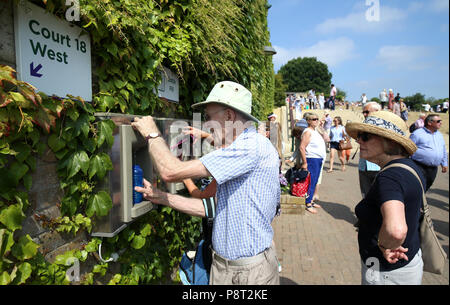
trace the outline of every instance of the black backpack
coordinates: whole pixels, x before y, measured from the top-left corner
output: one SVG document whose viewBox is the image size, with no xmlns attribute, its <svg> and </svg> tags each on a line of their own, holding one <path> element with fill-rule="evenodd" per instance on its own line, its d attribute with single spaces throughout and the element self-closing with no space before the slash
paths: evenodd
<svg viewBox="0 0 450 305">
<path fill-rule="evenodd" d="M 213 222 L 215 215 L 216 204 L 214 196 L 206 199 L 202 199 L 205 209 L 206 217 L 202 219 L 203 234 L 202 238 L 193 251 L 186 251 L 183 255 L 180 264 L 179 273 L 181 281 L 184 285 L 209 285 L 209 277 L 212 261 L 212 254 L 211 250 L 212 234 Z"/>
</svg>

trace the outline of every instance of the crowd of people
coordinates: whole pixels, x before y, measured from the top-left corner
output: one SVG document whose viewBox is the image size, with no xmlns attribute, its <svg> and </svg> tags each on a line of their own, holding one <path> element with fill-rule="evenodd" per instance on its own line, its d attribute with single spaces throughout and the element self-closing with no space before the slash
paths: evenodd
<svg viewBox="0 0 450 305">
<path fill-rule="evenodd" d="M 335 110 L 336 105 L 337 101 L 337 89 L 334 84 L 331 84 L 330 92 L 328 97 L 326 99 L 323 92 L 317 95 L 314 88 L 308 91 L 307 95 L 305 96 L 301 94 L 290 94 L 287 98 L 287 102 L 291 105 L 290 107 L 295 110 L 295 118 L 297 121 L 301 119 L 302 114 L 304 110 L 321 109 L 326 109 Z"/>
<path fill-rule="evenodd" d="M 349 122 L 344 128 L 340 116 L 335 116 L 332 121 L 334 125 L 329 129 L 330 120 L 329 112 L 325 110 L 325 117 L 318 123 L 318 116 L 308 111 L 305 118 L 309 127 L 302 133 L 296 133 L 301 147 L 307 147 L 300 150 L 300 166 L 311 173 L 311 185 L 306 198 L 306 211 L 316 214 L 314 200 L 317 193 L 314 189 L 317 178 L 322 174 L 318 172 L 318 166 L 309 159 L 314 152 L 321 151 L 323 155 L 316 156 L 321 162 L 325 161 L 324 149 L 327 144 L 326 138 L 320 135 L 325 133 L 329 135 L 330 162 L 328 173 L 333 172 L 334 156 L 337 150 L 341 166 L 341 170 L 345 170 L 345 156 L 338 143 L 349 135 L 359 144 L 360 156 L 358 169 L 361 194 L 363 199 L 354 210 L 359 221 L 354 225 L 358 228 L 358 240 L 362 262 L 362 284 L 421 284 L 423 272 L 419 235 L 419 226 L 420 210 L 423 205 L 422 198 L 422 184 L 425 192 L 430 188 L 436 177 L 439 165 L 443 174 L 448 171 L 448 157 L 444 139 L 439 130 L 443 122 L 438 113 L 421 114 L 418 120 L 409 129 L 406 123 L 408 116 L 403 113 L 406 108 L 399 94 L 394 98 L 390 89 L 390 98 L 386 101 L 388 106 L 374 102 L 365 102 L 362 113 L 364 117 L 364 122 Z M 366 261 L 375 257 L 381 262 L 381 271 L 379 279 L 369 281 L 365 275 L 368 271 L 370 264 L 366 265 Z M 398 168 L 405 165 L 414 171 L 420 180 L 403 168 Z M 310 141 L 310 134 L 314 134 L 314 140 Z M 393 227 L 398 228 L 397 232 L 391 231 Z M 408 131 L 412 132 L 408 138 Z"/>
<path fill-rule="evenodd" d="M 136 118 L 132 125 L 148 142 L 149 152 L 162 179 L 169 182 L 184 181 L 192 198 L 161 192 L 144 179 L 144 187 L 135 187 L 136 191 L 143 193 L 144 198 L 156 204 L 166 205 L 189 215 L 205 217 L 205 198 L 214 198 L 216 212 L 213 221 L 210 251 L 209 284 L 279 284 L 279 268 L 271 223 L 280 210 L 280 152 L 276 150 L 279 141 L 271 142 L 271 129 L 264 128 L 260 130 L 253 125 L 259 121 L 251 115 L 252 96 L 249 90 L 235 82 L 221 82 L 216 84 L 205 101 L 194 105 L 203 109 L 206 121 L 216 121 L 221 128 L 212 134 L 197 134 L 205 138 L 213 137 L 217 149 L 196 160 L 182 161 L 173 156 L 161 135 L 152 117 Z M 327 151 L 331 154 L 329 173 L 333 172 L 334 157 L 337 151 L 343 172 L 348 157 L 340 144 L 351 137 L 359 144 L 360 156 L 359 171 L 362 200 L 356 207 L 355 212 L 359 220 L 358 242 L 361 256 L 362 284 L 421 284 L 423 269 L 418 228 L 422 200 L 420 183 L 424 185 L 424 191 L 428 190 L 435 179 L 438 166 L 442 166 L 442 172 L 447 172 L 447 154 L 443 137 L 438 130 L 443 123 L 438 114 L 427 115 L 423 120 L 423 127 L 419 127 L 408 137 L 408 128 L 403 118 L 394 111 L 395 97 L 389 109 L 389 97 L 387 110 L 377 103 L 369 102 L 363 106 L 364 122 L 348 122 L 345 127 L 339 115 L 331 118 L 328 109 L 322 118 L 312 111 L 308 111 L 302 117 L 297 116 L 293 133 L 296 137 L 296 148 L 290 161 L 296 163 L 295 167 L 309 172 L 310 182 L 305 200 L 308 212 L 317 214 L 319 196 L 317 191 L 320 184 Z M 367 270 L 366 261 L 370 258 L 378 258 L 381 274 L 379 282 L 371 282 L 364 276 Z M 203 191 L 198 190 L 191 179 L 196 179 L 209 176 L 209 186 Z M 229 121 L 245 127 L 232 132 L 232 137 L 225 137 Z M 417 174 L 419 180 L 404 169 L 399 165 L 409 167 Z M 313 89 L 307 107 L 315 107 Z M 276 115 L 269 115 L 269 121 L 276 122 Z M 186 134 L 194 134 L 194 129 L 186 129 Z M 322 106 L 319 98 L 316 104 Z"/>
</svg>

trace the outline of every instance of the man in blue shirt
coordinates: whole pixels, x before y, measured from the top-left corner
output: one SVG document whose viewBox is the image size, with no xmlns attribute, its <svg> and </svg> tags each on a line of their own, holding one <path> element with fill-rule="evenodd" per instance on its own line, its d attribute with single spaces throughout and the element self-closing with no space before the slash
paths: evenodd
<svg viewBox="0 0 450 305">
<path fill-rule="evenodd" d="M 219 148 L 197 160 L 181 161 L 171 154 L 152 117 L 137 118 L 132 125 L 148 140 L 149 152 L 162 179 L 169 182 L 181 181 L 186 178 L 196 178 L 213 176 L 217 182 L 217 203 L 212 235 L 212 262 L 210 274 L 210 284 L 247 284 L 256 285 L 279 284 L 278 263 L 273 242 L 273 231 L 271 223 L 277 211 L 277 207 L 280 200 L 279 165 L 278 153 L 267 138 L 258 133 L 252 122 L 259 121 L 251 115 L 252 94 L 245 87 L 233 82 L 226 81 L 216 84 L 205 101 L 192 106 L 204 106 L 205 119 L 214 129 L 214 142 L 216 146 L 221 144 L 226 148 Z M 144 179 L 144 188 L 136 187 L 136 191 L 142 192 L 145 199 L 157 204 L 162 204 L 191 215 L 205 217 L 205 212 L 202 200 L 162 192 L 152 187 L 150 183 Z"/>
<path fill-rule="evenodd" d="M 442 169 L 442 173 L 446 173 L 448 169 L 448 164 L 447 153 L 444 139 L 442 135 L 438 130 L 441 127 L 442 121 L 438 114 L 430 114 L 425 119 L 425 127 L 416 130 L 410 135 L 410 139 L 415 143 L 418 149 L 412 156 L 412 158 L 420 167 L 423 171 L 427 181 L 426 191 L 432 186 L 437 174 L 438 166 L 441 165 Z"/>
</svg>

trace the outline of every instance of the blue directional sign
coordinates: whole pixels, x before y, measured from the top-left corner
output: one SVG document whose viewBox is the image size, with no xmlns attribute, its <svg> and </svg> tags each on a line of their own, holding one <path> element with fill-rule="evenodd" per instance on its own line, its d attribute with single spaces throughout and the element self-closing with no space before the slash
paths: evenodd
<svg viewBox="0 0 450 305">
<path fill-rule="evenodd" d="M 42 68 L 42 65 L 40 64 L 35 67 L 34 68 L 34 63 L 32 63 L 34 62 L 30 63 L 30 76 L 38 77 L 38 78 L 42 76 L 43 75 L 37 72 Z"/>
</svg>

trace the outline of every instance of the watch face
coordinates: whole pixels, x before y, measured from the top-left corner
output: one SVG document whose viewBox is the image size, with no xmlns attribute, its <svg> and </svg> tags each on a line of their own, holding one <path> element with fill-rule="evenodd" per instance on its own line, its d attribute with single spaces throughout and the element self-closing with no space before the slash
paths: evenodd
<svg viewBox="0 0 450 305">
<path fill-rule="evenodd" d="M 149 136 L 150 138 L 154 138 L 158 137 L 158 133 L 150 133 Z"/>
</svg>

